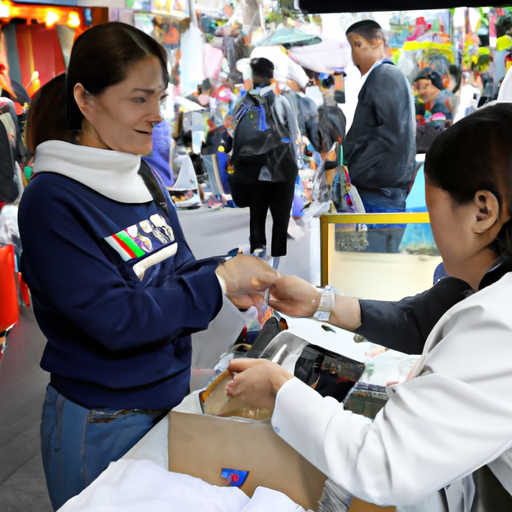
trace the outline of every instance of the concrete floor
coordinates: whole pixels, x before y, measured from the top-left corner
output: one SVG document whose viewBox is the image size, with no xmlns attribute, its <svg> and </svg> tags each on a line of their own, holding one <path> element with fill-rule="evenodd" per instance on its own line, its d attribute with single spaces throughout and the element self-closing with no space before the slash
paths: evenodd
<svg viewBox="0 0 512 512">
<path fill-rule="evenodd" d="M 39 434 L 40 413 L 46 386 L 49 379 L 48 374 L 39 368 L 39 363 L 46 340 L 38 328 L 31 310 L 23 309 L 20 320 L 8 335 L 3 359 L 0 363 L 0 512 L 48 512 L 52 511 L 47 494 L 40 453 Z M 180 212 L 180 219 L 188 241 L 197 258 L 223 254 L 235 247 L 248 243 L 249 211 L 245 210 L 222 209 Z M 309 233 L 306 229 L 306 235 L 297 240 L 289 240 L 288 255 L 281 260 L 279 270 L 284 273 L 292 273 L 314 282 L 316 278 L 311 279 L 311 275 L 319 275 L 315 266 L 318 259 L 318 244 L 310 242 Z M 217 361 L 220 352 L 211 354 L 202 360 Z M 203 346 L 198 339 L 193 347 Z"/>
<path fill-rule="evenodd" d="M 46 341 L 36 324 L 32 311 L 25 309 L 21 312 L 20 320 L 8 335 L 3 359 L 0 363 L 0 511 L 5 512 L 48 512 L 52 510 L 47 493 L 40 454 L 39 429 L 41 411 L 46 385 L 49 381 L 48 374 L 39 368 L 39 361 Z"/>
</svg>

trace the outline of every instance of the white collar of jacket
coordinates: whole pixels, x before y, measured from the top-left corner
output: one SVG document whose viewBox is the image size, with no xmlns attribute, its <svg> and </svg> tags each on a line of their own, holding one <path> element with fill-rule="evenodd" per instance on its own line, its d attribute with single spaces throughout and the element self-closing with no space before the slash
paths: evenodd
<svg viewBox="0 0 512 512">
<path fill-rule="evenodd" d="M 138 173 L 141 163 L 141 159 L 139 155 L 72 144 L 56 140 L 51 140 L 38 145 L 36 149 L 33 171 L 34 174 L 46 172 L 57 173 L 72 179 L 94 190 L 100 194 L 116 201 L 124 203 L 145 203 L 153 200 L 152 196 Z"/>
</svg>

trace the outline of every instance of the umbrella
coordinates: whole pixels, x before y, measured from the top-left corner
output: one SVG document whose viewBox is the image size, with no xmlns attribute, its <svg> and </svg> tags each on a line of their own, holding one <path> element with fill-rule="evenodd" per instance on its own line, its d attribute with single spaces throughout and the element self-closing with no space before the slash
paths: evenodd
<svg viewBox="0 0 512 512">
<path fill-rule="evenodd" d="M 276 30 L 271 35 L 256 43 L 255 46 L 267 46 L 282 45 L 286 47 L 292 46 L 316 44 L 322 41 L 318 35 L 314 34 L 310 34 L 292 27 L 288 28 L 284 27 Z"/>
</svg>

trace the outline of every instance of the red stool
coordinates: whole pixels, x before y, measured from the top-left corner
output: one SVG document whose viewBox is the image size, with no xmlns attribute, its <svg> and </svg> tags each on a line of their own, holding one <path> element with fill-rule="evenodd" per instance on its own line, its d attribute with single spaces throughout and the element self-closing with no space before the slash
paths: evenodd
<svg viewBox="0 0 512 512">
<path fill-rule="evenodd" d="M 2 333 L 14 325 L 19 320 L 19 312 L 18 295 L 15 271 L 15 257 L 13 245 L 0 247 L 0 281 L 1 285 L 0 294 L 0 333 Z"/>
</svg>

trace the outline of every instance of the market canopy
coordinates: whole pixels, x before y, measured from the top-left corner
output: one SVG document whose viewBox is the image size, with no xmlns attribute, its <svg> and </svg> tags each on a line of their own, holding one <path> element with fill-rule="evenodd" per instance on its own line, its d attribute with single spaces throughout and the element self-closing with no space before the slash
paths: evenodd
<svg viewBox="0 0 512 512">
<path fill-rule="evenodd" d="M 381 11 L 440 9 L 459 7 L 484 7 L 487 5 L 480 0 L 361 0 L 357 1 L 351 0 L 298 0 L 299 9 L 306 13 L 368 12 Z M 503 3 L 501 4 L 493 4 L 494 8 L 501 5 L 511 5 Z"/>
</svg>

